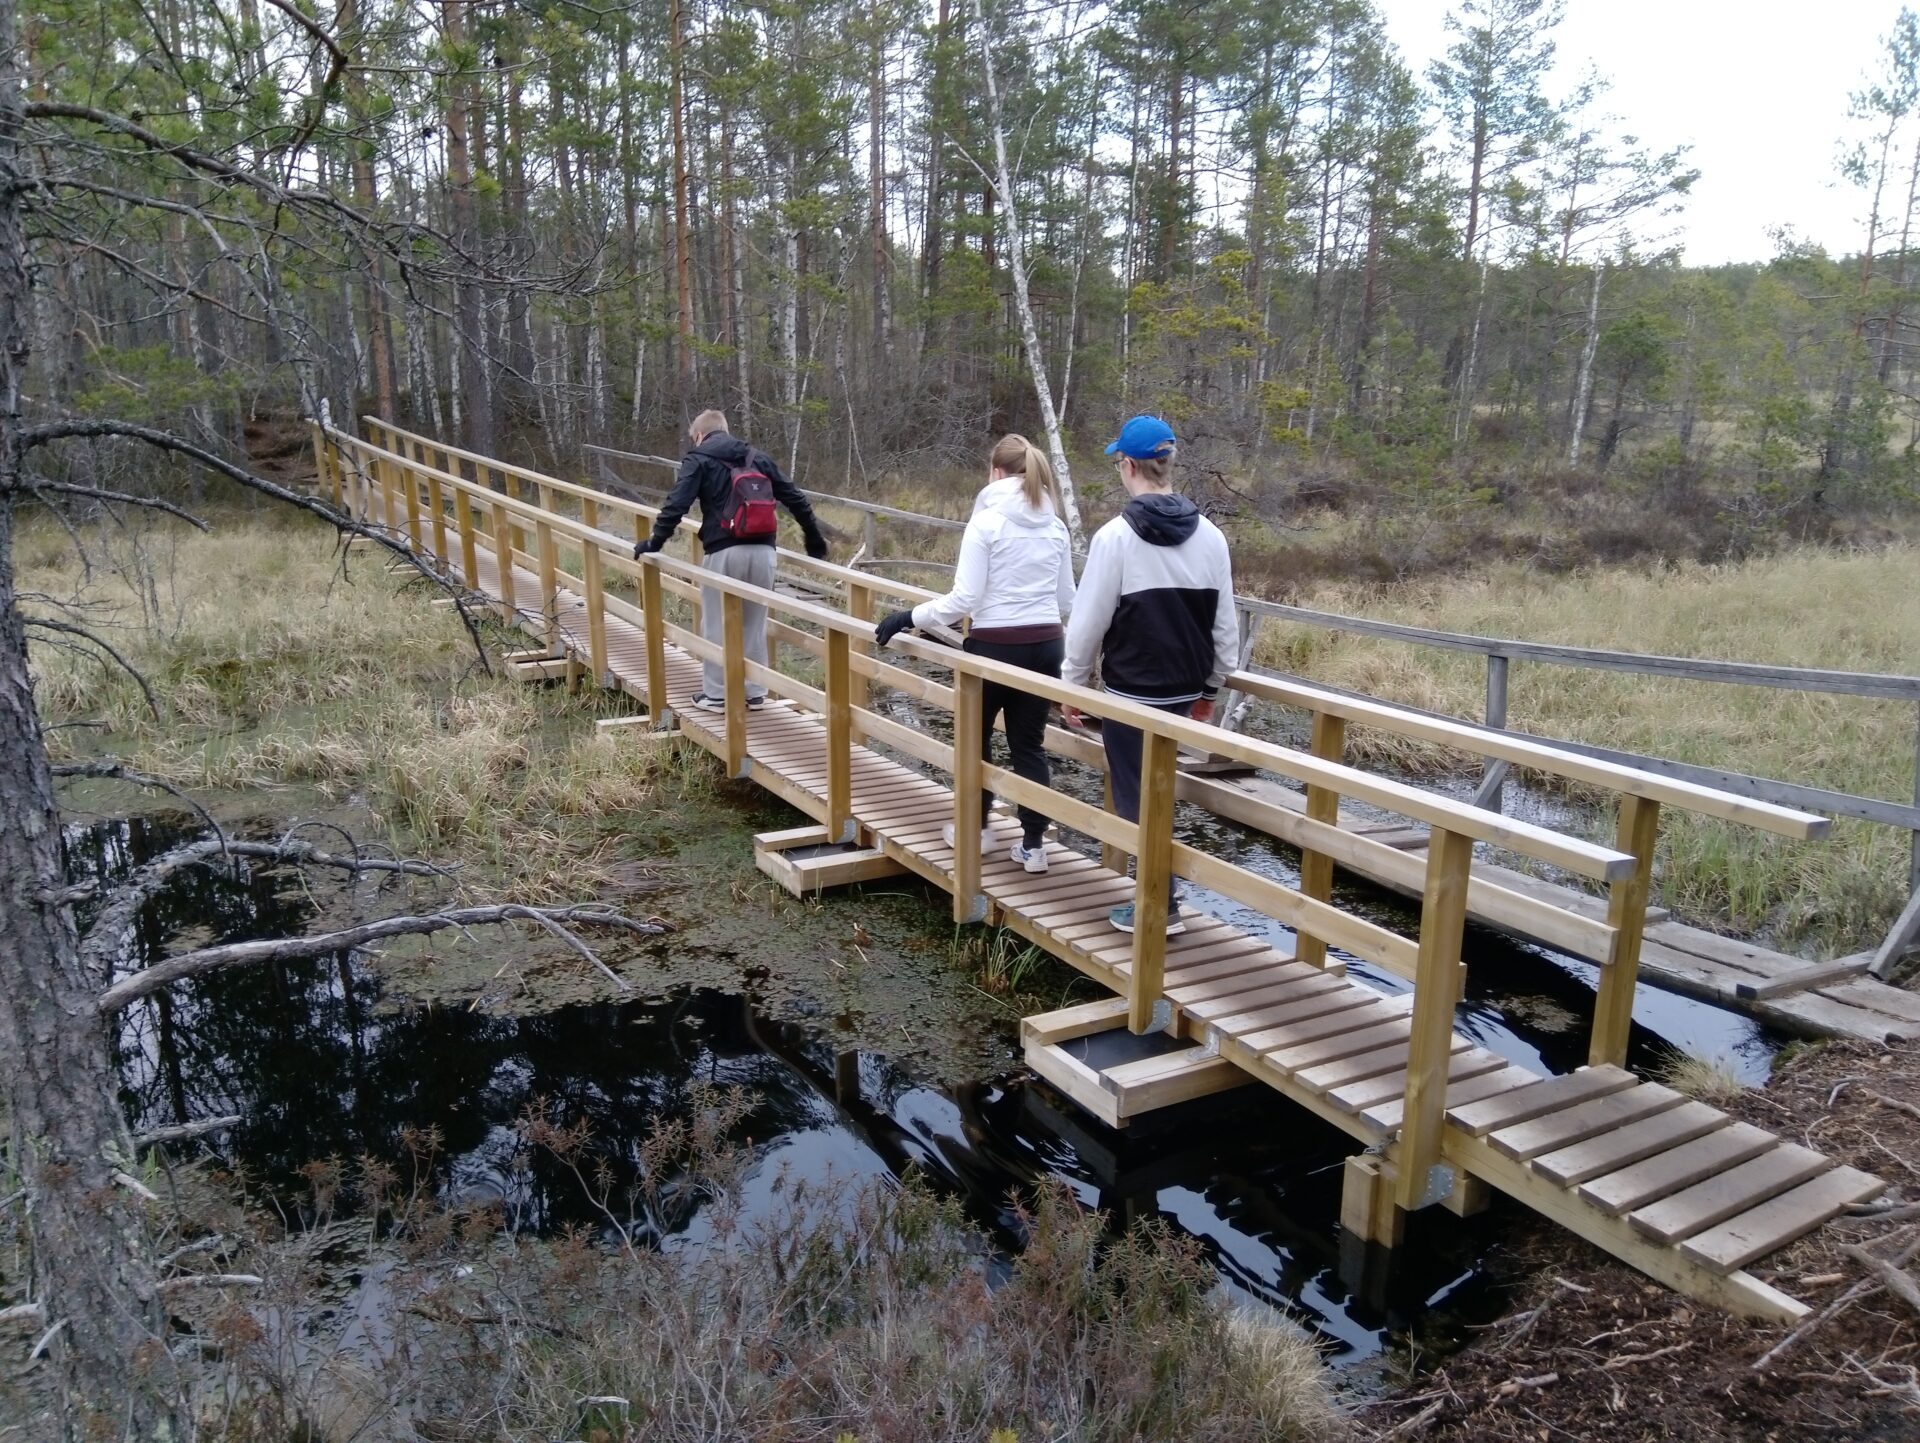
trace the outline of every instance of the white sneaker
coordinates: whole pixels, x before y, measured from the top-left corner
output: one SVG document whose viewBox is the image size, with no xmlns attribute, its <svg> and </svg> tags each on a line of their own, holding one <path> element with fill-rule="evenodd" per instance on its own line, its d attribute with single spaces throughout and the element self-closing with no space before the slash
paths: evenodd
<svg viewBox="0 0 1920 1443">
<path fill-rule="evenodd" d="M 1044 874 L 1048 868 L 1048 859 L 1044 842 L 1030 849 L 1025 846 L 1023 842 L 1015 842 L 1009 853 L 1010 860 L 1022 866 L 1028 874 Z"/>
<path fill-rule="evenodd" d="M 980 835 L 982 856 L 994 850 L 996 843 L 996 838 L 990 829 L 983 828 Z M 956 849 L 956 829 L 954 823 L 950 822 L 943 827 L 942 840 L 949 849 Z"/>
</svg>

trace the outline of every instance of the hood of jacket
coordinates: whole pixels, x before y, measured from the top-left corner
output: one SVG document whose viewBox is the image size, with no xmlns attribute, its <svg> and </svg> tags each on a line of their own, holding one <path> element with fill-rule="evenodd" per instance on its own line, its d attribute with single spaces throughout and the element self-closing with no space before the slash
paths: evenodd
<svg viewBox="0 0 1920 1443">
<path fill-rule="evenodd" d="M 1144 541 L 1157 546 L 1177 546 L 1188 540 L 1197 530 L 1200 514 L 1193 502 L 1183 495 L 1168 493 L 1150 493 L 1133 498 L 1121 513 L 1133 531 Z"/>
<path fill-rule="evenodd" d="M 1024 478 L 1011 476 L 989 482 L 977 495 L 972 515 L 978 516 L 985 511 L 997 512 L 1013 524 L 1036 529 L 1048 527 L 1056 517 L 1050 496 L 1043 490 L 1038 508 L 1028 505 L 1024 490 Z"/>
<path fill-rule="evenodd" d="M 715 460 L 730 468 L 741 466 L 747 462 L 751 449 L 747 443 L 726 432 L 715 432 L 704 438 L 694 449 L 695 453 Z"/>
</svg>

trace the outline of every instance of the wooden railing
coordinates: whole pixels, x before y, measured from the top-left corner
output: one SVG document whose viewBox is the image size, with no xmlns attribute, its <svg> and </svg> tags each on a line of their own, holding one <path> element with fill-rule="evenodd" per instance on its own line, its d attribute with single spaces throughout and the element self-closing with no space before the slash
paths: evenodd
<svg viewBox="0 0 1920 1443">
<path fill-rule="evenodd" d="M 908 636 L 876 654 L 872 621 L 877 604 L 921 601 L 931 593 L 782 549 L 781 574 L 819 599 L 755 588 L 666 553 L 633 559 L 633 539 L 649 534 L 657 509 L 464 451 L 375 420 L 376 446 L 329 427 L 314 427 L 322 484 L 339 506 L 404 536 L 478 591 L 485 548 L 502 613 L 538 630 L 554 652 L 581 651 L 596 682 L 610 685 L 608 618 L 627 623 L 645 638 L 645 701 L 657 724 L 668 723 L 667 645 L 724 668 L 726 707 L 719 751 L 729 777 L 768 776 L 748 753 L 747 681 L 819 715 L 827 735 L 817 774 L 821 796 L 789 794 L 847 842 L 859 832 L 851 795 L 854 747 L 873 741 L 952 777 L 958 837 L 978 835 L 983 787 L 1097 840 L 1110 867 L 1134 857 L 1136 922 L 1127 987 L 1130 1025 L 1139 1032 L 1164 1023 L 1165 921 L 1173 878 L 1184 878 L 1293 927 L 1300 961 L 1339 968 L 1332 947 L 1413 983 L 1413 1032 L 1402 1185 L 1416 1190 L 1436 1159 L 1454 1011 L 1463 989 L 1461 947 L 1469 899 L 1601 967 L 1589 1051 L 1592 1062 L 1624 1062 L 1661 806 L 1673 805 L 1802 840 L 1824 834 L 1826 819 L 1521 741 L 1263 675 L 1236 673 L 1232 685 L 1312 714 L 1312 745 L 1306 751 L 1256 740 Z M 1448 744 L 1498 748 L 1508 760 L 1617 794 L 1616 845 L 1597 845 L 1345 764 L 1348 725 L 1379 725 Z M 1140 819 L 1134 822 L 981 761 L 982 687 L 1002 683 L 1145 733 Z M 1301 884 L 1292 888 L 1174 840 L 1173 806 L 1183 796 L 1300 848 Z M 1471 876 L 1474 845 L 1495 847 L 1604 884 L 1611 898 L 1604 922 Z M 1421 895 L 1417 937 L 1409 939 L 1331 903 L 1332 866 L 1360 858 L 1396 868 Z M 1182 746 L 1224 756 L 1304 786 L 1306 814 L 1244 796 L 1227 805 L 1176 767 Z M 1336 824 L 1342 799 L 1365 803 L 1429 827 L 1426 857 L 1397 852 Z M 952 715 L 953 742 L 903 724 L 870 705 L 874 685 L 893 688 Z M 986 918 L 978 848 L 957 847 L 949 883 L 957 922 Z M 1099 770 L 1102 747 L 1084 734 L 1059 726 L 1047 729 L 1049 749 Z M 744 656 L 743 607 L 752 602 L 769 608 L 769 664 Z M 778 667 L 782 646 L 822 664 L 824 686 L 809 685 Z M 703 590 L 720 598 L 722 642 L 707 642 L 699 624 Z M 893 651 L 953 673 L 950 686 L 886 659 Z M 669 618 L 669 596 L 694 609 L 691 628 Z M 560 568 L 562 546 L 580 553 L 579 575 Z M 536 595 L 521 595 L 515 567 L 535 578 Z M 583 612 L 586 636 L 569 635 L 565 618 Z"/>
</svg>

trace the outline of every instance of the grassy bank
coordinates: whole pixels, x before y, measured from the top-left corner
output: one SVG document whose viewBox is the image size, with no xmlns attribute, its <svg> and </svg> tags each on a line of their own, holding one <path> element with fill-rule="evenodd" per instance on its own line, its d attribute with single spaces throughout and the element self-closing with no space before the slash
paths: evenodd
<svg viewBox="0 0 1920 1443">
<path fill-rule="evenodd" d="M 1511 564 L 1475 577 L 1399 587 L 1324 586 L 1301 595 L 1302 605 L 1443 629 L 1548 642 L 1846 670 L 1920 673 L 1920 547 L 1868 551 L 1800 550 L 1727 566 L 1685 565 L 1547 577 Z M 1910 704 L 1594 672 L 1520 662 L 1511 669 L 1509 722 L 1518 729 L 1898 801 L 1912 796 L 1916 716 Z M 1788 942 L 1842 953 L 1873 944 L 1906 898 L 1907 836 L 1886 827 L 1839 821 L 1826 843 L 1792 844 L 1746 829 L 1699 821 L 1670 809 L 1663 829 L 1660 882 L 1666 900 L 1687 916 L 1745 933 L 1766 930 Z M 1484 707 L 1484 663 L 1481 657 L 1270 623 L 1260 638 L 1259 663 L 1413 705 L 1473 717 Z M 1351 737 L 1358 755 L 1426 772 L 1459 766 L 1460 757 L 1359 728 Z"/>
</svg>

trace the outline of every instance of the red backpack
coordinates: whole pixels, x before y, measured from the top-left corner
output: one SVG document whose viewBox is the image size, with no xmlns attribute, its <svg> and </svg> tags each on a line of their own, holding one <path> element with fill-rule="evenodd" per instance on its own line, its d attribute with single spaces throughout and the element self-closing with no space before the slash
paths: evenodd
<svg viewBox="0 0 1920 1443">
<path fill-rule="evenodd" d="M 778 513 L 770 478 L 754 467 L 751 459 L 745 464 L 730 471 L 730 505 L 721 522 L 722 528 L 739 541 L 771 542 L 778 532 Z"/>
</svg>

